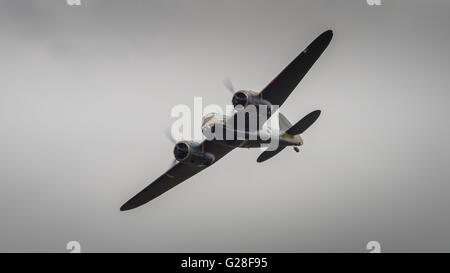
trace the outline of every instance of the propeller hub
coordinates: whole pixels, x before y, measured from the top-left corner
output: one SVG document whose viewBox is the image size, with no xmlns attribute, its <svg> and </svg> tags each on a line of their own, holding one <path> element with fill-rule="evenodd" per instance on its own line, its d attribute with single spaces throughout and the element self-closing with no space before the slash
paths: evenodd
<svg viewBox="0 0 450 273">
<path fill-rule="evenodd" d="M 248 95 L 241 91 L 237 91 L 233 96 L 232 101 L 233 106 L 235 107 L 239 105 L 243 105 L 241 106 L 246 107 L 248 103 Z"/>
<path fill-rule="evenodd" d="M 181 162 L 182 161 L 189 157 L 190 151 L 190 146 L 185 142 L 179 142 L 175 144 L 174 151 L 174 156 L 176 160 Z"/>
</svg>

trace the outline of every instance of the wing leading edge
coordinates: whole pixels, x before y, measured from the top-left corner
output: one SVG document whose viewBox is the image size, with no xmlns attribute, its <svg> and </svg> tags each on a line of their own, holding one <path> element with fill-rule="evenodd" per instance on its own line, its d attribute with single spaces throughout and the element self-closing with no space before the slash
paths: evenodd
<svg viewBox="0 0 450 273">
<path fill-rule="evenodd" d="M 124 211 L 133 209 L 143 205 L 152 200 L 201 171 L 208 167 L 198 167 L 189 165 L 182 163 L 177 163 L 153 182 L 133 197 L 123 205 L 121 206 L 120 210 Z M 210 141 L 204 140 L 204 147 L 205 151 L 214 154 L 216 163 L 221 158 L 234 149 L 235 148 L 219 144 L 218 141 Z"/>
<path fill-rule="evenodd" d="M 280 74 L 261 91 L 262 98 L 268 101 L 273 105 L 281 106 L 287 98 L 303 78 L 328 46 L 333 36 L 332 30 L 328 30 L 318 37 L 283 70 Z"/>
</svg>

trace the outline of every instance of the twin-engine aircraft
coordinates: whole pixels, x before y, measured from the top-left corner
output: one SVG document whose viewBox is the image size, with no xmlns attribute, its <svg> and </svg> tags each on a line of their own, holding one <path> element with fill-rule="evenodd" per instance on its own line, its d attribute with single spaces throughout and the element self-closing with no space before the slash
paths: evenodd
<svg viewBox="0 0 450 273">
<path fill-rule="evenodd" d="M 191 141 L 180 141 L 175 144 L 173 153 L 177 163 L 148 186 L 124 204 L 119 210 L 124 211 L 136 208 L 150 201 L 194 175 L 212 165 L 235 148 L 252 148 L 265 146 L 271 138 L 263 140 L 262 135 L 266 131 L 262 129 L 263 124 L 257 123 L 256 128 L 252 129 L 246 124 L 243 130 L 244 138 L 236 138 L 237 133 L 243 133 L 235 125 L 240 112 L 252 106 L 256 109 L 257 115 L 263 115 L 269 119 L 272 114 L 272 106 L 280 107 L 328 46 L 334 33 L 329 29 L 318 37 L 303 51 L 273 80 L 260 92 L 242 90 L 235 92 L 230 81 L 225 84 L 233 92 L 232 103 L 236 109 L 232 116 L 224 117 L 217 114 L 211 114 L 204 117 L 202 124 L 202 132 L 206 135 L 212 136 L 199 143 Z M 300 135 L 316 121 L 320 114 L 320 109 L 312 112 L 293 125 L 279 112 L 279 129 L 275 130 L 279 145 L 274 149 L 267 149 L 257 158 L 257 162 L 263 162 L 274 156 L 288 146 L 292 146 L 297 153 L 300 146 L 304 144 Z M 225 133 L 232 131 L 233 138 L 214 138 L 218 127 Z M 269 107 L 268 111 L 259 111 L 264 107 Z M 269 133 L 273 136 L 274 129 Z"/>
</svg>

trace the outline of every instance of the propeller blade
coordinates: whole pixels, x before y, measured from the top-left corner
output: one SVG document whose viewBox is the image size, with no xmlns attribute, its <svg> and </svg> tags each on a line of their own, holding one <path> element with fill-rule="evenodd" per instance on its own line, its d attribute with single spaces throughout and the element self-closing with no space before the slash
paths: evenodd
<svg viewBox="0 0 450 273">
<path fill-rule="evenodd" d="M 232 82 L 229 77 L 228 77 L 224 79 L 223 82 L 224 86 L 233 94 L 235 93 L 235 90 Z"/>
<path fill-rule="evenodd" d="M 320 110 L 316 110 L 307 115 L 298 122 L 293 126 L 286 131 L 287 134 L 294 135 L 301 134 L 309 128 L 318 118 L 321 112 Z"/>
</svg>

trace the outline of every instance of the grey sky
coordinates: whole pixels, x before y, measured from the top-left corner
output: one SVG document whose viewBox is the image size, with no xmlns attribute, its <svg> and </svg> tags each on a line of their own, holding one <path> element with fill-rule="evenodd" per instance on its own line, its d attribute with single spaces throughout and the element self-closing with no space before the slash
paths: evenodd
<svg viewBox="0 0 450 273">
<path fill-rule="evenodd" d="M 383 251 L 449 251 L 450 133 L 448 122 L 449 113 L 450 5 L 449 1 L 383 0 L 383 7 L 369 7 L 364 0 L 254 1 L 144 1 L 82 0 L 81 7 L 70 7 L 62 0 L 0 0 L 0 251 L 39 251 L 64 252 L 67 241 L 79 240 L 83 251 L 218 252 L 237 251 L 268 252 L 340 251 L 364 251 L 367 241 L 379 240 Z M 256 163 L 260 150 L 235 150 L 216 164 L 143 207 L 126 213 L 119 211 L 119 206 L 165 171 L 172 160 L 172 145 L 162 132 L 171 125 L 170 109 L 176 104 L 193 105 L 193 96 L 202 96 L 204 103 L 229 104 L 232 96 L 222 85 L 222 80 L 229 75 L 237 88 L 260 90 L 318 35 L 329 28 L 334 29 L 334 38 L 329 47 L 280 110 L 294 123 L 315 108 L 323 112 L 316 124 L 303 135 L 305 143 L 298 155 L 289 148 L 263 164 Z"/>
</svg>

